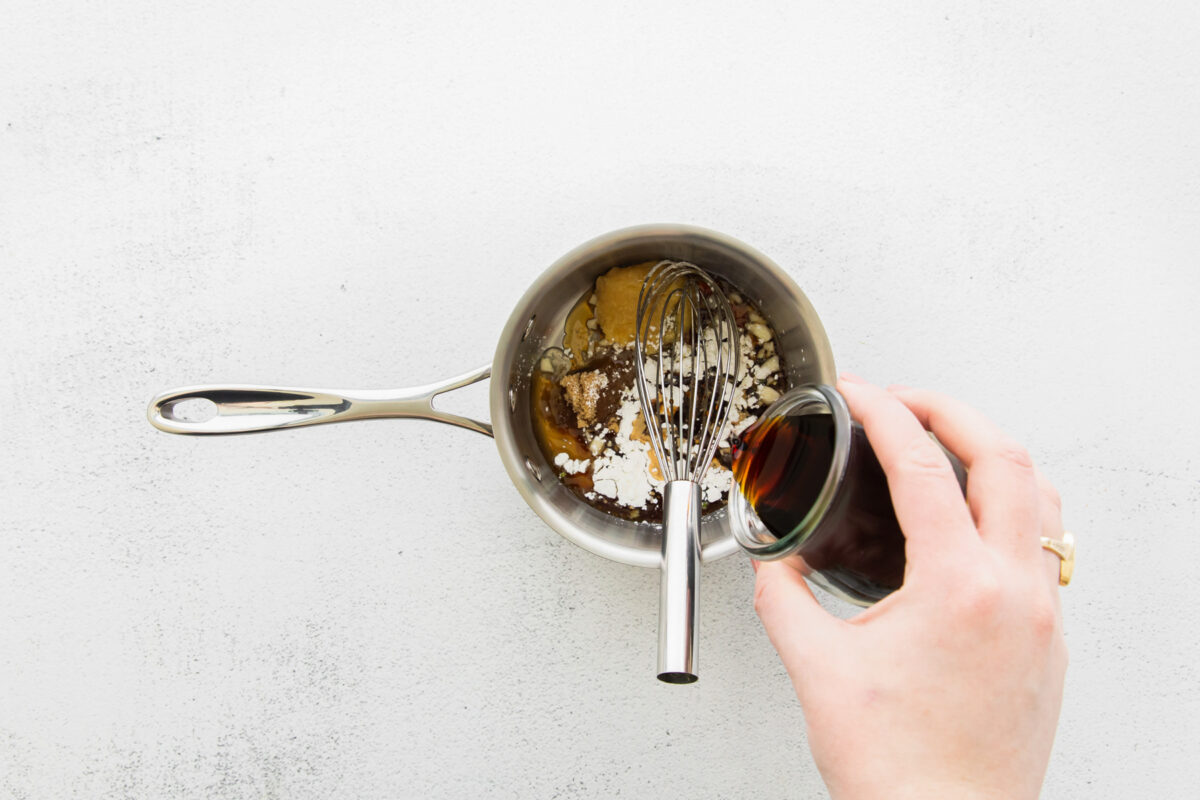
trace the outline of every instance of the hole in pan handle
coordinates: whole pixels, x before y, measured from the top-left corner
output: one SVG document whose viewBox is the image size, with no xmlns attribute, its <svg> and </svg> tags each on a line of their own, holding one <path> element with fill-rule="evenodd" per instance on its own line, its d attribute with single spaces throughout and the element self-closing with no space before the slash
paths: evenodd
<svg viewBox="0 0 1200 800">
<path fill-rule="evenodd" d="M 489 436 L 493 435 L 491 423 L 438 410 L 432 406 L 434 396 L 490 378 L 490 364 L 458 376 L 434 383 L 408 388 L 389 390 L 347 390 L 299 389 L 249 385 L 203 386 L 181 388 L 160 395 L 152 400 L 147 411 L 149 422 L 158 429 L 169 433 L 193 435 L 215 435 L 260 432 L 331 422 L 384 418 L 408 418 L 427 419 L 466 428 Z"/>
</svg>

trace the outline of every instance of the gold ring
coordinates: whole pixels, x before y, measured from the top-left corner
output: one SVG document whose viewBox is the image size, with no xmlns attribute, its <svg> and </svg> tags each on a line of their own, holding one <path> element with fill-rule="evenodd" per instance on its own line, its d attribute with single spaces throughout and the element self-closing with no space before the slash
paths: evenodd
<svg viewBox="0 0 1200 800">
<path fill-rule="evenodd" d="M 1058 584 L 1065 587 L 1070 583 L 1073 573 L 1075 558 L 1075 539 L 1071 533 L 1064 531 L 1061 539 L 1054 539 L 1044 536 L 1040 537 L 1041 547 L 1055 554 L 1060 559 L 1059 578 Z"/>
</svg>

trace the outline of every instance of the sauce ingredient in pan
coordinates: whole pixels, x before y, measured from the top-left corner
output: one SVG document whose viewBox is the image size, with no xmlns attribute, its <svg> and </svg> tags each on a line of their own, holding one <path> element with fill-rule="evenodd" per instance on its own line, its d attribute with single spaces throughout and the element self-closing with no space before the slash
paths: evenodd
<svg viewBox="0 0 1200 800">
<path fill-rule="evenodd" d="M 597 278 L 593 288 L 585 293 L 567 316 L 561 346 L 547 349 L 534 367 L 531 384 L 531 413 L 534 430 L 544 456 L 554 467 L 560 481 L 595 508 L 634 521 L 661 522 L 662 477 L 639 406 L 636 387 L 635 338 L 636 310 L 642 282 L 658 261 L 613 268 Z M 729 438 L 746 430 L 785 388 L 782 366 L 775 349 L 774 332 L 753 303 L 722 278 L 718 280 L 732 307 L 738 324 L 741 361 L 733 407 L 716 456 L 702 483 L 703 513 L 722 506 L 727 499 L 732 459 Z M 648 376 L 654 374 L 655 364 L 650 360 L 643 366 Z"/>
</svg>

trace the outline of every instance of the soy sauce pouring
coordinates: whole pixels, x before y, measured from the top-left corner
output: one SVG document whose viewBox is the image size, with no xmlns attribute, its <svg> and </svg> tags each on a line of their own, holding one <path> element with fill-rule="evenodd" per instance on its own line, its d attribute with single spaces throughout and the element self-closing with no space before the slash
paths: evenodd
<svg viewBox="0 0 1200 800">
<path fill-rule="evenodd" d="M 772 560 L 795 554 L 801 556 L 807 577 L 830 592 L 858 605 L 871 605 L 901 586 L 905 567 L 905 539 L 895 515 L 885 475 L 860 424 L 852 421 L 844 399 L 832 386 L 807 384 L 786 392 L 733 444 L 733 483 L 729 502 L 732 531 L 740 546 L 758 560 Z M 950 452 L 946 452 L 965 495 L 966 469 Z"/>
</svg>

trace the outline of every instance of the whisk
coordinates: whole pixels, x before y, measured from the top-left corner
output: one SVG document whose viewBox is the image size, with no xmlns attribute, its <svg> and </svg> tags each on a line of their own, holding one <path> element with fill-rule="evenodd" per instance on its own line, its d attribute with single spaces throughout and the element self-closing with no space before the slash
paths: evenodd
<svg viewBox="0 0 1200 800">
<path fill-rule="evenodd" d="M 688 262 L 661 261 L 649 272 L 642 286 L 637 309 L 635 339 L 638 396 L 646 428 L 664 478 L 662 558 L 659 623 L 658 678 L 664 682 L 680 684 L 696 682 L 697 600 L 699 579 L 701 483 L 722 439 L 733 401 L 740 357 L 736 320 L 726 297 L 711 276 Z"/>
</svg>

